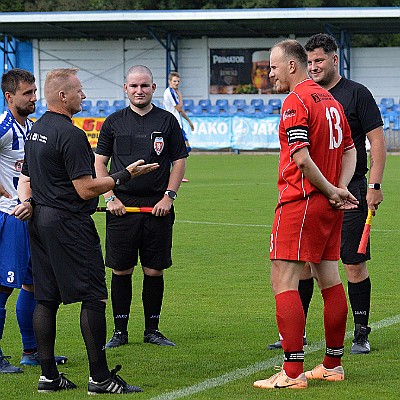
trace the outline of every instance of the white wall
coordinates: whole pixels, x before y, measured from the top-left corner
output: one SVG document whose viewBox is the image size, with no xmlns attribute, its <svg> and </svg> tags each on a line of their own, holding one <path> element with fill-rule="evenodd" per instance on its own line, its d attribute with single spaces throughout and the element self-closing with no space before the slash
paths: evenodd
<svg viewBox="0 0 400 400">
<path fill-rule="evenodd" d="M 79 75 L 88 99 L 94 101 L 101 99 L 113 100 L 126 98 L 123 90 L 124 74 L 130 66 L 137 64 L 146 65 L 152 70 L 157 87 L 154 98 L 161 101 L 166 83 L 166 51 L 157 40 L 120 40 L 105 41 L 68 40 L 46 40 L 34 41 L 34 68 L 38 83 L 38 95 L 43 98 L 43 85 L 45 76 L 49 69 L 60 67 L 76 67 L 80 69 Z M 209 95 L 209 49 L 216 48 L 270 48 L 277 39 L 257 38 L 244 38 L 238 39 L 220 38 L 220 39 L 204 37 L 200 39 L 187 39 L 179 41 L 178 64 L 181 77 L 181 89 L 184 97 L 196 100 L 210 98 L 212 102 L 221 97 L 227 97 L 227 95 Z M 377 99 L 384 97 L 394 97 L 398 103 L 400 94 L 400 48 L 356 48 L 351 50 L 351 78 L 366 85 Z M 230 95 L 227 99 L 242 98 L 249 100 L 261 95 Z M 269 95 L 273 97 L 285 97 L 285 95 Z M 302 43 L 306 42 L 304 38 L 297 38 Z"/>
</svg>

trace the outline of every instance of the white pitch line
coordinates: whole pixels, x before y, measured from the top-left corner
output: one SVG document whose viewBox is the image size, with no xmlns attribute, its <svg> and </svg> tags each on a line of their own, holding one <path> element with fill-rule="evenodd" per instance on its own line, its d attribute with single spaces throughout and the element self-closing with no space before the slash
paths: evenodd
<svg viewBox="0 0 400 400">
<path fill-rule="evenodd" d="M 230 223 L 219 222 L 205 221 L 201 221 L 181 220 L 176 220 L 175 222 L 185 223 L 194 224 L 209 225 L 228 226 L 249 227 L 256 227 L 271 228 L 271 225 L 257 224 L 250 224 Z"/>
<path fill-rule="evenodd" d="M 175 222 L 192 224 L 207 225 L 229 226 L 248 227 L 254 227 L 271 228 L 272 226 L 273 225 L 261 224 L 253 224 L 231 223 L 222 222 L 208 221 L 203 221 L 183 220 L 175 220 Z M 371 232 L 388 233 L 399 233 L 400 231 L 400 230 L 390 229 L 377 229 L 371 228 Z"/>
<path fill-rule="evenodd" d="M 154 397 L 150 400 L 174 400 L 188 396 L 217 387 L 221 386 L 230 382 L 246 377 L 263 370 L 282 364 L 282 353 L 280 355 L 262 362 L 256 363 L 245 368 L 238 369 L 219 376 L 215 378 L 208 379 L 200 383 L 190 386 L 171 392 Z M 393 325 L 400 323 L 400 314 L 395 316 L 384 319 L 375 323 L 369 324 L 374 331 Z M 305 347 L 305 354 L 309 354 L 325 348 L 325 342 L 324 340 Z M 347 339 L 353 336 L 353 331 L 346 332 L 346 339 Z"/>
</svg>

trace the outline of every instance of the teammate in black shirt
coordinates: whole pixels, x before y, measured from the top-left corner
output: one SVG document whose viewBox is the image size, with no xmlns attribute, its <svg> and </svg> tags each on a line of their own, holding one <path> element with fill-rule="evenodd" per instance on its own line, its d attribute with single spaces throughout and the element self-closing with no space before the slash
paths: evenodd
<svg viewBox="0 0 400 400">
<path fill-rule="evenodd" d="M 29 226 L 36 304 L 33 321 L 42 373 L 38 386 L 39 391 L 56 391 L 64 389 L 73 389 L 77 386 L 58 372 L 54 357 L 54 347 L 56 332 L 56 317 L 60 302 L 65 304 L 81 302 L 80 324 L 88 355 L 90 374 L 88 389 L 89 394 L 104 393 L 127 393 L 141 391 L 139 387 L 130 386 L 116 374 L 120 366 L 109 373 L 104 347 L 106 339 L 106 324 L 105 311 L 107 295 L 104 266 L 98 234 L 90 214 L 96 210 L 98 195 L 113 188 L 119 183 L 127 183 L 132 177 L 154 170 L 158 164 L 145 165 L 143 159 L 108 177 L 95 178 L 94 157 L 85 133 L 72 124 L 72 116 L 81 110 L 81 102 L 85 97 L 75 69 L 57 69 L 49 72 L 46 77 L 44 91 L 49 110 L 33 125 L 25 145 L 25 158 L 18 188 L 19 199 L 33 203 L 29 213 L 14 214 L 24 220 L 30 217 Z"/>
<path fill-rule="evenodd" d="M 96 151 L 96 172 L 98 176 L 108 176 L 107 166 L 111 157 L 110 174 L 137 158 L 157 163 L 161 166 L 155 171 L 119 187 L 104 194 L 109 211 L 106 217 L 106 265 L 113 269 L 111 285 L 111 292 L 115 329 L 112 337 L 105 347 L 117 347 L 128 343 L 128 324 L 132 295 L 132 274 L 139 256 L 144 274 L 142 294 L 145 321 L 144 342 L 165 346 L 176 346 L 173 342 L 167 339 L 158 329 L 164 289 L 163 271 L 171 266 L 172 228 L 174 217 L 173 203 L 185 172 L 187 152 L 179 124 L 174 115 L 151 104 L 153 94 L 156 88 L 151 71 L 146 66 L 132 66 L 128 71 L 124 87 L 130 102 L 128 107 L 110 115 L 105 121 L 100 133 Z M 125 206 L 147 206 L 154 207 L 152 213 L 126 213 Z"/>
</svg>

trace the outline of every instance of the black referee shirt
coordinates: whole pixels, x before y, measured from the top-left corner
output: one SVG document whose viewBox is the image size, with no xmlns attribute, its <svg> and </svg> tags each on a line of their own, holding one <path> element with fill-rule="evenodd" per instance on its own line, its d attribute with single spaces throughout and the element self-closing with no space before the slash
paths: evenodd
<svg viewBox="0 0 400 400">
<path fill-rule="evenodd" d="M 171 162 L 188 157 L 187 151 L 179 123 L 173 114 L 157 107 L 153 106 L 152 110 L 142 116 L 133 111 L 130 107 L 120 110 L 107 117 L 101 129 L 97 145 L 96 154 L 111 157 L 110 174 L 119 171 L 138 159 L 144 159 L 146 163 L 159 163 L 160 167 L 154 171 L 140 176 L 114 190 L 117 196 L 121 198 L 126 205 L 153 205 L 163 196 L 168 184 L 171 166 Z"/>
<path fill-rule="evenodd" d="M 383 123 L 379 109 L 371 93 L 366 87 L 361 84 L 343 77 L 335 86 L 329 90 L 334 97 L 341 103 L 350 126 L 352 136 L 357 152 L 357 162 L 353 180 L 365 176 L 368 170 L 367 161 L 367 155 L 365 143 L 366 139 L 366 134 L 376 128 L 383 125 Z"/>
<path fill-rule="evenodd" d="M 98 198 L 87 200 L 80 198 L 71 181 L 87 174 L 95 178 L 94 161 L 94 155 L 84 131 L 74 126 L 68 116 L 48 111 L 33 125 L 25 143 L 25 158 L 22 173 L 29 177 L 35 203 L 51 207 L 69 210 L 69 211 L 91 213 L 95 212 L 98 202 Z"/>
</svg>

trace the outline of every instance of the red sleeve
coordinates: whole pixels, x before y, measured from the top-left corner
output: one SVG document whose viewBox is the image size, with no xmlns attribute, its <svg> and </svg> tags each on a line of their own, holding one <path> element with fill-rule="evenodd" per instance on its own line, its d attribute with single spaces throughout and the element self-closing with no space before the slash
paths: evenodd
<svg viewBox="0 0 400 400">
<path fill-rule="evenodd" d="M 297 95 L 293 91 L 284 101 L 282 109 L 282 126 L 286 133 L 289 147 L 290 157 L 298 149 L 309 145 L 308 128 L 308 111 L 305 105 Z"/>
</svg>

